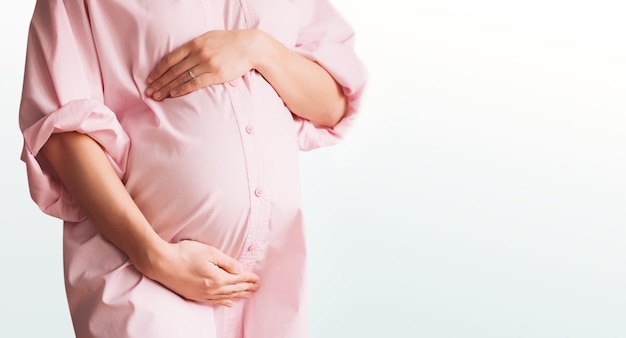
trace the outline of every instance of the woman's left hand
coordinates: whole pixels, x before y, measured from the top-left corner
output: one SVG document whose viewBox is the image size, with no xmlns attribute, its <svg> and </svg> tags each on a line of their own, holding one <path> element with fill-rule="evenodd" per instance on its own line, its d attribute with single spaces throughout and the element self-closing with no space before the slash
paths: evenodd
<svg viewBox="0 0 626 338">
<path fill-rule="evenodd" d="M 152 70 L 147 79 L 149 86 L 146 91 L 146 95 L 160 101 L 165 98 L 182 96 L 196 90 L 210 85 L 228 82 L 241 76 L 254 67 L 253 56 L 257 53 L 254 49 L 259 47 L 254 43 L 256 35 L 255 30 L 217 30 L 207 32 L 176 49 L 163 57 L 156 67 Z"/>
</svg>

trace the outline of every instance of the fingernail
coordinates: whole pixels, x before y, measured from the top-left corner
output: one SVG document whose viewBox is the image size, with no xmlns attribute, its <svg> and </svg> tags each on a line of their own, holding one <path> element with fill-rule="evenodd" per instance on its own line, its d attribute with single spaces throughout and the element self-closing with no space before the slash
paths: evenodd
<svg viewBox="0 0 626 338">
<path fill-rule="evenodd" d="M 172 96 L 176 96 L 178 93 L 179 92 L 175 89 L 171 91 L 170 94 Z"/>
<path fill-rule="evenodd" d="M 152 76 L 151 76 L 150 75 L 147 79 L 147 81 L 150 85 L 154 80 Z"/>
<path fill-rule="evenodd" d="M 146 95 L 149 96 L 150 96 L 154 93 L 154 89 L 152 88 L 148 88 L 146 92 Z"/>
<path fill-rule="evenodd" d="M 156 94 L 155 92 L 153 97 L 158 100 L 159 99 L 162 97 L 162 93 L 159 91 L 156 92 Z"/>
</svg>

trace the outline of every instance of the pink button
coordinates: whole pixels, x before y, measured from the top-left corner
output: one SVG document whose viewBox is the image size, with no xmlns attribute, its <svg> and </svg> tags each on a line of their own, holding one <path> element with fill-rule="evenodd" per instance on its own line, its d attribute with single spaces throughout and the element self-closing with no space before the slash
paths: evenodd
<svg viewBox="0 0 626 338">
<path fill-rule="evenodd" d="M 254 127 L 250 126 L 247 126 L 245 129 L 248 134 L 253 134 L 254 132 Z"/>
<path fill-rule="evenodd" d="M 238 84 L 237 80 L 231 80 L 233 81 L 229 81 L 228 84 L 232 87 L 236 87 Z"/>
<path fill-rule="evenodd" d="M 256 193 L 254 194 L 258 197 L 262 196 L 263 192 L 264 191 L 260 188 L 257 188 L 254 193 Z"/>
<path fill-rule="evenodd" d="M 254 251 L 256 249 L 256 245 L 252 244 L 253 245 L 248 246 L 247 250 L 250 251 Z"/>
</svg>

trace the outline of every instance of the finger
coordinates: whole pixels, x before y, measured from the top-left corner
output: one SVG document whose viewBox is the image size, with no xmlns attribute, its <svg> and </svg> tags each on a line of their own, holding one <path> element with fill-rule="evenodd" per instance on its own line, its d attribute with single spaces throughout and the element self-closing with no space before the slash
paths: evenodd
<svg viewBox="0 0 626 338">
<path fill-rule="evenodd" d="M 216 290 L 214 294 L 217 295 L 231 296 L 236 294 L 245 293 L 250 293 L 258 291 L 259 287 L 258 283 L 251 283 L 247 282 L 245 283 L 241 283 L 235 284 L 225 285 Z"/>
<path fill-rule="evenodd" d="M 238 293 L 214 295 L 211 295 L 209 301 L 222 301 L 227 300 L 244 299 L 248 299 L 252 296 L 252 292 L 238 292 Z"/>
<path fill-rule="evenodd" d="M 169 85 L 168 86 L 168 90 L 166 93 L 164 89 L 161 91 L 172 97 L 176 97 L 183 96 L 204 87 L 206 87 L 210 84 L 206 81 L 205 73 L 201 74 L 200 67 L 196 67 L 189 71 L 193 72 L 194 76 L 191 76 L 190 72 L 183 73 L 180 77 Z M 200 73 L 201 75 L 196 75 Z"/>
<path fill-rule="evenodd" d="M 169 93 L 172 97 L 176 97 L 185 95 L 190 93 L 198 89 L 212 85 L 227 82 L 228 80 L 223 77 L 219 72 L 205 72 L 198 76 L 193 80 L 182 83 L 177 87 L 172 89 Z M 194 71 L 194 75 L 198 73 Z"/>
<path fill-rule="evenodd" d="M 209 259 L 221 268 L 227 272 L 234 274 L 239 274 L 244 272 L 244 267 L 239 261 L 228 255 L 223 253 L 216 249 L 213 254 Z M 197 80 L 197 78 L 193 80 Z M 193 81 L 188 82 L 194 82 Z"/>
<path fill-rule="evenodd" d="M 259 284 L 260 279 L 258 275 L 253 272 L 249 271 L 243 270 L 243 266 L 241 272 L 237 274 L 232 273 L 226 270 L 217 263 L 211 263 L 219 269 L 218 276 L 214 276 L 220 285 L 233 285 L 242 283 L 246 283 Z M 236 262 L 240 264 L 242 263 Z"/>
<path fill-rule="evenodd" d="M 191 50 L 189 43 L 182 46 L 165 55 L 148 75 L 147 81 L 150 85 L 156 80 L 160 78 L 174 65 L 179 63 L 187 57 L 190 54 Z"/>
<path fill-rule="evenodd" d="M 239 274 L 228 274 L 223 280 L 222 285 L 233 285 L 243 283 L 248 283 L 259 284 L 260 278 L 254 273 L 249 271 L 245 271 Z"/>
<path fill-rule="evenodd" d="M 180 62 L 171 67 L 159 78 L 154 81 L 146 90 L 146 95 L 151 96 L 155 99 L 163 98 L 169 95 L 170 91 L 184 83 L 193 79 L 197 76 L 202 73 L 197 66 L 198 62 L 193 57 L 189 56 Z M 191 70 L 194 73 L 190 73 Z"/>
</svg>

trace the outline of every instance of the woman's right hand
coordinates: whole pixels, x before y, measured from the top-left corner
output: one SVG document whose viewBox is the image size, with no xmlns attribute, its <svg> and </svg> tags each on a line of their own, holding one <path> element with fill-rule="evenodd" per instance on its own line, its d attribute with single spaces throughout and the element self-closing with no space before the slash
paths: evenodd
<svg viewBox="0 0 626 338">
<path fill-rule="evenodd" d="M 241 263 L 235 259 L 223 253 L 214 247 L 193 240 L 185 240 L 177 243 L 166 243 L 158 256 L 148 268 L 140 269 L 148 277 L 158 282 L 184 298 L 205 303 L 228 306 L 232 306 L 232 299 L 249 298 L 253 292 L 257 291 L 259 287 L 259 277 L 251 271 L 246 271 Z"/>
</svg>

